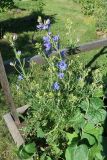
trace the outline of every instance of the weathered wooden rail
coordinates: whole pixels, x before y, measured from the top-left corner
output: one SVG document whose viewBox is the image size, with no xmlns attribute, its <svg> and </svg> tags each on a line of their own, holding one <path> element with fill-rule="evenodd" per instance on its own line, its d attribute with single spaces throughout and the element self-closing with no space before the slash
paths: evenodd
<svg viewBox="0 0 107 160">
<path fill-rule="evenodd" d="M 65 51 L 66 55 L 77 54 L 83 52 L 87 52 L 88 54 L 88 50 L 89 51 L 100 48 L 105 47 L 107 46 L 107 39 L 103 39 L 101 40 L 100 40 L 89 42 L 85 44 L 82 44 L 72 49 L 73 48 L 69 48 L 63 49 Z M 43 58 L 43 57 L 37 55 L 33 57 L 29 57 L 25 59 L 27 64 L 28 64 L 29 61 L 34 61 L 38 64 L 46 63 L 45 62 Z M 9 74 L 9 70 L 10 71 L 14 68 L 11 66 L 10 65 L 11 60 L 7 60 L 9 61 L 5 61 L 4 64 L 6 70 Z M 55 52 L 53 52 L 52 55 L 57 53 Z"/>
</svg>

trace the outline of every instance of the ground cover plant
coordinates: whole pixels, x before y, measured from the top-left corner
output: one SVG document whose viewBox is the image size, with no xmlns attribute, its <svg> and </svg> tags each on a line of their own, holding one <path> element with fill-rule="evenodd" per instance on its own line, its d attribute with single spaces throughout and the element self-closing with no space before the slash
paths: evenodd
<svg viewBox="0 0 107 160">
<path fill-rule="evenodd" d="M 71 20 L 72 24 L 72 32 L 70 37 L 77 37 L 80 39 L 80 43 L 83 43 L 94 40 L 100 38 L 96 35 L 96 31 L 95 22 L 93 18 L 89 16 L 86 17 L 82 14 L 80 5 L 78 5 L 72 1 L 66 0 L 49 0 L 45 1 L 44 11 L 43 12 L 45 16 L 53 16 L 54 21 L 51 26 L 51 31 L 54 33 L 58 33 L 60 36 L 61 47 L 63 48 L 67 46 L 67 38 L 64 36 L 66 32 L 66 28 L 65 25 L 67 22 L 68 17 Z M 9 30 L 7 26 L 6 35 L 15 32 L 18 34 L 17 46 L 17 50 L 21 50 L 22 52 L 22 57 L 31 56 L 36 54 L 34 46 L 31 42 L 32 36 L 36 27 L 36 18 L 34 18 L 33 26 L 34 26 L 32 30 L 32 22 L 30 23 L 30 27 L 28 27 L 28 23 L 24 23 L 26 22 L 25 19 L 27 15 L 30 18 L 32 18 L 32 12 L 36 10 L 35 8 L 36 1 L 26 0 L 27 1 L 24 0 L 20 1 L 15 1 L 15 4 L 18 8 L 4 12 L 0 13 L 0 27 L 2 22 L 7 24 L 7 22 L 11 25 L 13 20 L 14 26 L 13 30 Z M 5 101 L 2 94 L 0 94 L 0 114 L 1 112 L 0 121 L 0 139 L 3 139 L 2 144 L 0 140 L 0 157 L 1 159 L 11 160 L 18 159 L 16 158 L 16 154 L 14 151 L 14 145 L 6 127 L 3 120 L 2 115 L 8 112 L 8 111 L 5 105 Z M 16 88 L 18 84 L 17 79 L 17 74 L 14 73 L 14 75 L 10 74 L 8 76 L 12 91 L 15 103 L 17 107 L 22 106 L 27 103 L 26 102 L 26 98 L 25 100 L 21 91 L 17 92 Z M 13 49 L 10 45 L 9 41 L 4 38 L 4 39 L 0 40 L 0 51 L 2 51 L 2 55 L 4 60 L 12 59 L 15 58 Z M 96 65 L 100 68 L 102 72 L 106 74 L 107 66 L 106 61 L 107 59 L 106 54 L 101 53 L 99 57 L 90 65 L 94 67 Z M 83 52 L 78 58 L 84 65 L 90 62 L 99 51 L 100 50 L 96 50 L 85 54 Z M 36 31 L 36 35 L 35 40 L 39 40 L 42 35 L 44 35 L 44 32 L 40 32 Z M 3 37 L 2 31 L 3 29 L 2 27 L 0 30 L 0 37 Z M 36 72 L 35 74 L 37 78 L 38 73 Z M 22 18 L 21 23 L 17 23 L 20 22 L 20 18 Z M 14 82 L 15 85 L 13 85 L 13 80 Z M 75 34 L 74 32 L 75 29 Z"/>
<path fill-rule="evenodd" d="M 38 50 L 38 54 L 43 56 L 47 63 L 42 66 L 38 66 L 32 63 L 31 66 L 30 71 L 24 69 L 24 60 L 21 64 L 21 52 L 16 50 L 15 49 L 15 44 L 16 43 L 12 42 L 15 52 L 16 58 L 19 62 L 19 71 L 15 63 L 10 63 L 17 70 L 19 74 L 18 79 L 20 81 L 17 86 L 19 91 L 23 93 L 24 98 L 30 106 L 27 112 L 27 116 L 22 118 L 25 120 L 25 125 L 22 129 L 23 135 L 26 141 L 26 144 L 20 147 L 18 154 L 21 159 L 27 159 L 32 157 L 36 160 L 38 159 L 43 160 L 49 160 L 53 159 L 58 160 L 64 159 L 69 160 L 80 160 L 84 159 L 89 160 L 104 160 L 106 157 L 102 143 L 104 137 L 102 136 L 104 129 L 104 122 L 106 118 L 106 109 L 103 102 L 104 92 L 103 76 L 100 70 L 96 69 L 92 71 L 90 68 L 85 68 L 83 64 L 79 60 L 78 55 L 77 58 L 70 57 L 65 59 L 65 51 L 61 50 L 60 43 L 60 39 L 59 35 L 53 35 L 50 31 L 50 20 L 48 19 L 43 22 L 40 16 L 38 22 L 37 28 L 41 31 L 42 30 L 47 30 L 47 34 L 43 38 L 43 44 L 36 43 L 36 47 Z M 53 51 L 57 52 L 57 55 L 52 55 Z"/>
</svg>

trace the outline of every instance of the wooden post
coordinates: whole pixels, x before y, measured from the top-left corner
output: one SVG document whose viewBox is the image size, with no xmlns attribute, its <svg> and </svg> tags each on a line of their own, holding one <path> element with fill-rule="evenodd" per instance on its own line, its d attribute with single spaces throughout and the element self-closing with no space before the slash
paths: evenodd
<svg viewBox="0 0 107 160">
<path fill-rule="evenodd" d="M 6 101 L 10 109 L 12 115 L 14 119 L 16 124 L 19 125 L 20 123 L 16 110 L 13 100 L 11 95 L 11 91 L 10 90 L 8 81 L 5 70 L 2 58 L 2 57 L 0 52 L 0 79 L 1 85 L 3 89 L 5 95 Z"/>
</svg>

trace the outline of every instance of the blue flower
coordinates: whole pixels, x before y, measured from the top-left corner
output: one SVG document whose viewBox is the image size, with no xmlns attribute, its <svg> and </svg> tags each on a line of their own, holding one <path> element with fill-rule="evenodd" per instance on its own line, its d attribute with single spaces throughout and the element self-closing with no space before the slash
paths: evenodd
<svg viewBox="0 0 107 160">
<path fill-rule="evenodd" d="M 63 71 L 67 69 L 67 65 L 64 60 L 60 61 L 58 64 L 58 68 Z"/>
<path fill-rule="evenodd" d="M 37 29 L 42 30 L 49 30 L 50 26 L 50 19 L 47 19 L 44 23 L 44 24 L 40 21 L 38 26 L 37 24 Z"/>
<path fill-rule="evenodd" d="M 18 78 L 19 81 L 23 80 L 23 76 L 21 75 L 19 75 Z"/>
<path fill-rule="evenodd" d="M 44 36 L 43 39 L 44 43 L 46 43 L 50 42 L 50 40 L 49 36 Z"/>
<path fill-rule="evenodd" d="M 38 29 L 42 30 L 44 26 L 42 23 L 39 23 L 39 25 L 37 25 L 37 29 Z"/>
<path fill-rule="evenodd" d="M 60 53 L 63 59 L 64 56 L 65 58 L 66 52 L 66 50 L 62 50 Z"/>
<path fill-rule="evenodd" d="M 51 43 L 49 42 L 50 43 L 45 43 L 44 46 L 45 46 L 45 50 L 48 51 L 51 49 Z"/>
<path fill-rule="evenodd" d="M 53 89 L 55 90 L 59 90 L 60 86 L 58 82 L 55 82 L 53 85 Z"/>
<path fill-rule="evenodd" d="M 43 29 L 42 27 L 43 30 L 48 30 L 49 29 L 49 25 L 43 25 Z"/>
<path fill-rule="evenodd" d="M 57 35 L 53 37 L 53 41 L 56 42 L 60 41 L 59 40 L 59 35 Z"/>
<path fill-rule="evenodd" d="M 64 78 L 64 73 L 59 73 L 58 76 L 61 80 L 62 79 Z"/>
</svg>

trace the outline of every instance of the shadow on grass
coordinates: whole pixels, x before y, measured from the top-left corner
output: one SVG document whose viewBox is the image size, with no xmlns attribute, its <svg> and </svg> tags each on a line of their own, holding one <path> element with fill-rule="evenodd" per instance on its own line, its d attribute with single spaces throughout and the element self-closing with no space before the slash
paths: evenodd
<svg viewBox="0 0 107 160">
<path fill-rule="evenodd" d="M 102 55 L 107 54 L 107 47 L 103 47 L 95 56 L 91 59 L 85 67 L 87 68 L 91 66 L 97 59 L 98 58 Z"/>
<path fill-rule="evenodd" d="M 29 15 L 24 17 L 15 18 L 11 18 L 7 20 L 1 21 L 0 24 L 0 32 L 3 32 L 0 35 L 2 35 L 2 37 L 5 33 L 6 32 L 15 33 L 19 33 L 31 31 L 35 31 L 36 30 L 37 20 L 38 16 L 40 16 L 44 19 L 45 17 L 45 19 L 50 18 L 52 25 L 55 21 L 55 15 L 46 15 L 42 13 L 38 12 L 33 12 Z"/>
</svg>

